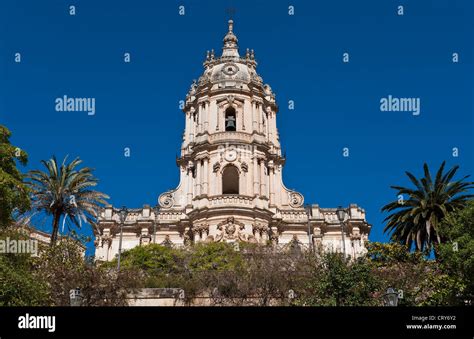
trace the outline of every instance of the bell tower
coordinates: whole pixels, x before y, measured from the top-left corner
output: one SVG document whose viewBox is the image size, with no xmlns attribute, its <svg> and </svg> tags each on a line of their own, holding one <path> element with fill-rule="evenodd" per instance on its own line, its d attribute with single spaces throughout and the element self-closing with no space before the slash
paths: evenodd
<svg viewBox="0 0 474 339">
<path fill-rule="evenodd" d="M 273 226 L 277 233 L 277 223 L 274 219 L 282 209 L 304 214 L 302 195 L 284 187 L 282 180 L 282 171 L 285 161 L 282 156 L 276 121 L 278 109 L 271 87 L 263 82 L 256 70 L 257 64 L 254 51 L 247 49 L 244 57 L 239 55 L 238 40 L 233 31 L 233 20 L 228 20 L 228 33 L 224 36 L 221 56 L 216 56 L 214 50 L 208 51 L 204 63 L 204 72 L 197 82 L 193 82 L 187 95 L 183 111 L 186 121 L 180 157 L 177 162 L 181 170 L 181 183 L 175 191 L 167 192 L 159 198 L 162 208 L 179 207 L 184 209 L 189 217 L 189 225 L 190 237 L 196 240 L 214 240 L 219 237 L 219 231 L 224 231 L 223 240 L 263 241 L 262 237 L 255 235 L 255 226 L 264 227 L 267 231 L 264 238 L 269 241 Z M 235 229 L 235 234 L 230 234 L 226 229 L 220 230 L 218 225 L 230 218 L 241 223 L 242 227 Z M 204 236 L 200 233 L 197 238 L 194 230 L 197 225 L 200 230 L 207 228 Z M 164 203 L 167 197 L 173 196 L 173 206 Z"/>
<path fill-rule="evenodd" d="M 282 154 L 277 125 L 278 108 L 273 91 L 257 72 L 257 64 L 254 51 L 247 49 L 243 57 L 239 53 L 238 40 L 235 34 L 233 20 L 228 21 L 228 30 L 223 39 L 222 53 L 219 57 L 213 50 L 207 52 L 203 65 L 204 69 L 198 80 L 193 81 L 187 94 L 183 110 L 185 125 L 179 157 L 176 161 L 180 171 L 180 182 L 176 189 L 160 194 L 156 208 L 146 205 L 140 209 L 131 209 L 123 225 L 124 249 L 152 242 L 184 246 L 194 243 L 219 241 L 232 242 L 243 241 L 284 247 L 297 244 L 312 248 L 317 246 L 347 253 L 354 257 L 363 253 L 371 226 L 365 221 L 365 211 L 353 203 L 345 209 L 347 218 L 342 223 L 337 217 L 335 208 L 321 208 L 315 204 L 303 208 L 303 195 L 285 187 L 282 176 L 285 160 Z M 120 223 L 119 210 L 108 205 L 101 214 L 96 237 L 98 258 L 112 258 L 119 246 L 117 238 Z"/>
</svg>

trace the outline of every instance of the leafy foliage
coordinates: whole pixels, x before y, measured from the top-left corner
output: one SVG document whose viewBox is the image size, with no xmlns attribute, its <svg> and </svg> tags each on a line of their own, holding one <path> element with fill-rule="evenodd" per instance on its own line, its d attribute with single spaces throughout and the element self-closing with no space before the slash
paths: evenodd
<svg viewBox="0 0 474 339">
<path fill-rule="evenodd" d="M 35 259 L 29 254 L 0 253 L 0 306 L 36 306 L 49 304 L 49 289 L 47 285 L 43 280 L 37 279 L 34 269 Z M 8 238 L 12 240 L 28 240 L 28 237 L 23 233 L 10 229 L 0 231 L 0 239 L 4 240 Z"/>
<path fill-rule="evenodd" d="M 35 170 L 31 171 L 29 175 L 29 184 L 33 193 L 32 197 L 33 207 L 36 211 L 41 211 L 53 217 L 53 229 L 51 239 L 51 245 L 55 244 L 58 235 L 60 219 L 63 217 L 63 223 L 68 220 L 74 226 L 81 228 L 83 221 L 95 226 L 95 220 L 98 214 L 98 209 L 101 204 L 105 204 L 108 196 L 91 188 L 97 185 L 97 179 L 93 176 L 91 168 L 86 167 L 79 169 L 75 168 L 83 162 L 78 157 L 71 162 L 66 164 L 67 156 L 59 167 L 55 157 L 47 161 L 42 160 L 42 164 L 46 167 L 46 172 Z"/>
<path fill-rule="evenodd" d="M 407 194 L 410 198 L 401 203 L 397 200 L 385 205 L 381 211 L 392 212 L 385 219 L 387 222 L 384 232 L 391 232 L 392 239 L 399 242 L 407 244 L 410 249 L 413 242 L 417 250 L 422 251 L 426 249 L 430 250 L 433 245 L 444 243 L 444 239 L 440 230 L 441 222 L 447 214 L 457 209 L 462 209 L 466 204 L 474 195 L 468 194 L 464 194 L 474 187 L 472 182 L 463 182 L 468 176 L 456 181 L 451 181 L 460 166 L 455 166 L 444 173 L 445 162 L 443 162 L 437 172 L 435 179 L 433 180 L 427 164 L 424 164 L 424 178 L 418 179 L 408 171 L 406 174 L 415 187 L 414 189 L 397 186 L 392 186 L 393 189 L 397 190 L 397 195 Z"/>
<path fill-rule="evenodd" d="M 39 247 L 39 256 L 34 257 L 29 254 L 0 253 L 0 306 L 66 306 L 70 304 L 69 293 L 71 289 L 80 288 L 84 297 L 83 306 L 104 306 L 127 305 L 127 293 L 140 284 L 137 280 L 141 277 L 136 270 L 123 270 L 119 273 L 104 267 L 98 267 L 93 263 L 87 261 L 83 256 L 82 249 L 76 240 L 62 238 L 55 247 L 51 247 L 44 245 Z M 28 240 L 29 236 L 21 230 L 12 228 L 0 232 L 0 239 L 16 240 L 17 239 Z"/>
<path fill-rule="evenodd" d="M 442 268 L 458 285 L 457 298 L 459 303 L 463 303 L 467 302 L 472 304 L 474 299 L 474 201 L 470 201 L 469 205 L 464 209 L 455 211 L 443 220 L 441 229 L 443 237 L 447 238 L 447 242 L 439 246 L 439 261 Z"/>
<path fill-rule="evenodd" d="M 303 305 L 318 306 L 362 306 L 377 305 L 377 300 L 371 297 L 379 287 L 379 281 L 372 273 L 372 264 L 365 258 L 360 258 L 352 262 L 345 260 L 340 253 L 320 253 L 319 257 L 309 257 L 309 275 L 305 277 L 300 294 L 299 303 Z"/>
<path fill-rule="evenodd" d="M 30 203 L 27 186 L 23 182 L 24 177 L 18 169 L 16 161 L 25 166 L 27 162 L 27 154 L 22 150 L 12 145 L 9 140 L 11 133 L 6 127 L 0 125 L 0 228 L 4 228 L 8 226 L 12 223 L 12 214 L 15 210 L 22 213 L 29 209 Z"/>
<path fill-rule="evenodd" d="M 191 270 L 227 270 L 236 268 L 242 265 L 242 258 L 239 251 L 236 251 L 234 245 L 222 242 L 213 242 L 208 244 L 200 243 L 196 244 L 192 250 L 192 256 L 189 263 Z"/>
<path fill-rule="evenodd" d="M 121 255 L 121 266 L 126 268 L 133 267 L 144 271 L 150 274 L 161 273 L 170 273 L 179 272 L 183 264 L 183 253 L 170 247 L 157 244 L 150 244 L 145 246 L 138 246 L 126 251 L 123 251 Z M 117 257 L 113 261 L 106 263 L 107 267 L 117 267 Z"/>
<path fill-rule="evenodd" d="M 54 305 L 61 306 L 66 306 L 70 304 L 69 294 L 69 290 L 79 288 L 84 296 L 83 306 L 115 306 L 126 305 L 126 298 L 128 290 L 132 289 L 139 284 L 137 280 L 139 276 L 136 271 L 125 269 L 118 273 L 105 267 L 97 267 L 93 264 L 87 262 L 83 257 L 77 242 L 72 240 L 61 240 L 57 245 L 46 249 L 39 258 L 36 264 L 36 273 L 40 280 L 47 282 L 50 289 L 50 302 Z"/>
</svg>

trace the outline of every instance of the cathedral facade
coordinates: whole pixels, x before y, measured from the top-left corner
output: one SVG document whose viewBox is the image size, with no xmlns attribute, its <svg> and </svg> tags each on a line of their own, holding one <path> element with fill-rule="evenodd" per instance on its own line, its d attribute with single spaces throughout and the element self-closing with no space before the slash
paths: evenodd
<svg viewBox="0 0 474 339">
<path fill-rule="evenodd" d="M 316 204 L 305 206 L 302 194 L 284 186 L 282 172 L 285 162 L 281 149 L 277 125 L 278 108 L 272 88 L 263 82 L 256 70 L 257 64 L 253 50 L 247 50 L 244 56 L 240 57 L 237 38 L 233 31 L 232 19 L 223 41 L 222 56 L 216 56 L 213 50 L 207 53 L 202 76 L 192 83 L 184 104 L 185 126 L 180 156 L 177 161 L 180 173 L 180 182 L 176 189 L 161 194 L 155 207 L 147 205 L 138 209 L 127 209 L 126 217 L 120 218 L 120 209 L 110 206 L 104 207 L 99 217 L 96 233 L 96 260 L 112 260 L 117 254 L 121 245 L 123 250 L 144 244 L 154 243 L 184 246 L 200 242 L 250 242 L 284 247 L 294 243 L 305 247 L 345 252 L 347 256 L 356 257 L 363 253 L 371 226 L 366 222 L 364 210 L 353 203 L 345 209 L 345 216 L 341 223 L 336 208 L 321 208 Z"/>
</svg>

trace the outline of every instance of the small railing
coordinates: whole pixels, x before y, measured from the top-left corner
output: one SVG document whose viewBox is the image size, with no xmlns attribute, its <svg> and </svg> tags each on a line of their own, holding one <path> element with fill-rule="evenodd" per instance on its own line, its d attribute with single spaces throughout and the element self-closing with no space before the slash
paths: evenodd
<svg viewBox="0 0 474 339">
<path fill-rule="evenodd" d="M 234 195 L 231 194 L 227 195 L 223 195 L 213 196 L 209 198 L 209 202 L 211 206 L 232 205 L 251 205 L 253 200 L 253 197 L 238 195 Z"/>
<path fill-rule="evenodd" d="M 209 137 L 210 142 L 223 141 L 221 140 L 228 141 L 239 141 L 246 142 L 250 143 L 252 141 L 252 137 L 251 134 L 246 133 L 242 132 L 230 131 L 226 131 L 224 132 L 220 132 L 212 134 Z"/>
</svg>

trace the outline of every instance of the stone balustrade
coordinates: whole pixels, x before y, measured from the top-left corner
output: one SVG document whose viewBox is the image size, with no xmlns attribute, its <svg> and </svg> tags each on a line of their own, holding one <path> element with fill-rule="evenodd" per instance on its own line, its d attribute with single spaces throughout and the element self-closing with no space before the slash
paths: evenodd
<svg viewBox="0 0 474 339">
<path fill-rule="evenodd" d="M 229 205 L 236 206 L 234 205 L 246 206 L 250 206 L 252 205 L 253 197 L 248 196 L 236 195 L 216 195 L 218 196 L 213 196 L 209 198 L 209 202 L 211 206 L 222 206 Z"/>
</svg>

